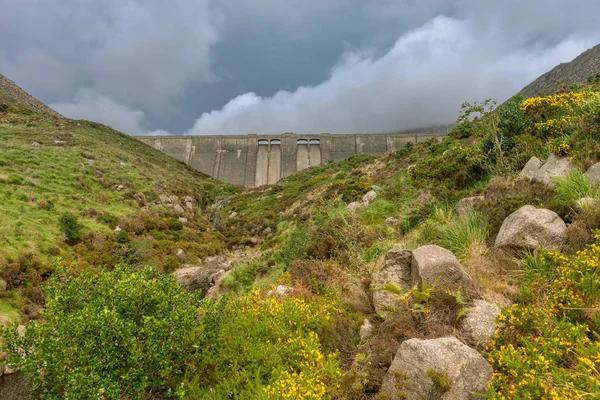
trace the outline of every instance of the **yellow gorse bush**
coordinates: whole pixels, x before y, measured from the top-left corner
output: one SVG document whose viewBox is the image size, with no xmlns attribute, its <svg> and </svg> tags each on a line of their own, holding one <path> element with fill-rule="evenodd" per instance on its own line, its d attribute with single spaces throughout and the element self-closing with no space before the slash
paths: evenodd
<svg viewBox="0 0 600 400">
<path fill-rule="evenodd" d="M 340 387 L 341 373 L 336 352 L 323 350 L 319 333 L 333 317 L 341 312 L 339 303 L 334 298 L 316 297 L 270 296 L 261 291 L 255 290 L 245 295 L 231 298 L 222 310 L 204 318 L 216 318 L 221 325 L 217 338 L 211 341 L 210 350 L 204 359 L 207 364 L 197 372 L 198 386 L 211 388 L 212 392 L 193 394 L 198 398 L 249 398 L 272 399 L 332 399 Z"/>
<path fill-rule="evenodd" d="M 549 118 L 549 116 L 562 115 L 567 115 L 583 105 L 590 100 L 598 98 L 598 93 L 592 90 L 587 89 L 579 92 L 570 92 L 542 97 L 536 97 L 524 100 L 521 104 L 521 111 L 527 115 L 537 120 Z"/>
<path fill-rule="evenodd" d="M 541 399 L 600 398 L 600 343 L 598 335 L 600 331 L 600 247 L 597 242 L 571 257 L 557 252 L 545 253 L 544 258 L 553 267 L 539 304 L 517 304 L 503 311 L 497 321 L 500 329 L 488 347 L 488 358 L 494 368 L 494 378 L 490 386 L 490 397 L 497 399 L 528 398 Z"/>
</svg>

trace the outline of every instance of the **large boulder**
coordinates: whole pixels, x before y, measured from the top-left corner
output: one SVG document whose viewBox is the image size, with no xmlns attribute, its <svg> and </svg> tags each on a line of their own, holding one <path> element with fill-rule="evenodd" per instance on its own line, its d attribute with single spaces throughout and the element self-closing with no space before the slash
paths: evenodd
<svg viewBox="0 0 600 400">
<path fill-rule="evenodd" d="M 566 230 L 566 225 L 562 219 L 553 211 L 545 209 L 539 209 L 530 205 L 526 205 L 511 214 L 504 220 L 496 239 L 495 246 L 499 248 L 516 248 L 533 250 L 539 247 L 541 247 L 551 250 L 559 250 L 567 239 Z"/>
<path fill-rule="evenodd" d="M 475 350 L 462 343 L 453 336 L 429 340 L 411 339 L 402 343 L 384 379 L 380 394 L 389 399 L 398 400 L 402 399 L 413 400 L 429 399 L 454 400 L 478 399 L 477 393 L 481 394 L 487 392 L 487 386 L 492 377 L 492 368 L 486 360 Z"/>
<path fill-rule="evenodd" d="M 203 263 L 207 268 L 215 270 L 222 270 L 229 271 L 232 267 L 232 262 L 227 259 L 224 255 L 219 255 L 215 256 L 211 256 L 204 258 Z"/>
<path fill-rule="evenodd" d="M 454 290 L 460 287 L 465 288 L 470 287 L 473 283 L 471 279 L 464 270 L 462 266 L 452 252 L 437 245 L 427 245 L 418 248 L 412 252 L 413 257 L 411 270 L 413 282 L 424 282 L 431 285 L 435 283 L 437 288 Z"/>
<path fill-rule="evenodd" d="M 457 204 L 454 210 L 457 215 L 462 215 L 467 214 L 473 210 L 475 205 L 485 200 L 484 196 L 475 196 L 461 199 Z"/>
<path fill-rule="evenodd" d="M 412 252 L 408 250 L 402 250 L 398 248 L 394 248 L 386 253 L 383 263 L 379 271 L 375 274 L 373 283 L 377 289 L 386 284 L 393 283 L 400 285 L 403 291 L 407 291 L 414 285 L 411 274 Z M 379 315 L 385 316 L 391 311 L 400 307 L 399 302 L 395 300 L 399 295 L 386 290 L 375 290 L 373 293 L 373 300 L 376 311 Z"/>
<path fill-rule="evenodd" d="M 214 280 L 219 278 L 214 274 L 218 271 L 208 269 L 203 267 L 191 266 L 187 266 L 187 267 L 179 269 L 173 272 L 173 276 L 175 276 L 177 282 L 187 291 L 192 293 L 200 290 L 202 298 L 206 295 L 208 291 L 214 283 Z"/>
<path fill-rule="evenodd" d="M 375 201 L 377 197 L 377 192 L 374 190 L 372 190 L 368 192 L 362 197 L 362 202 L 364 206 L 368 206 L 369 205 Z"/>
<path fill-rule="evenodd" d="M 470 308 L 468 314 L 460 320 L 460 332 L 465 341 L 471 346 L 480 351 L 484 350 L 490 342 L 491 338 L 496 332 L 496 319 L 500 312 L 500 308 L 496 305 L 482 300 L 474 300 L 474 306 Z"/>
<path fill-rule="evenodd" d="M 358 202 L 354 201 L 356 202 L 352 202 L 347 205 L 347 210 L 351 212 L 355 212 L 356 211 L 363 206 L 362 205 L 362 204 Z"/>
<path fill-rule="evenodd" d="M 589 168 L 585 174 L 585 175 L 589 180 L 591 184 L 596 185 L 600 185 L 600 163 L 596 163 Z"/>
<path fill-rule="evenodd" d="M 412 287 L 420 285 L 424 282 L 431 285 L 435 284 L 440 290 L 455 290 L 459 288 L 468 289 L 473 287 L 472 281 L 452 252 L 436 245 L 426 245 L 412 251 L 395 248 L 387 252 L 380 270 L 375 275 L 373 281 L 375 289 L 373 296 L 373 300 L 376 312 L 381 316 L 386 317 L 392 312 L 397 314 L 407 312 L 398 300 L 399 296 L 409 291 Z M 385 285 L 391 283 L 398 285 L 401 293 L 395 293 L 382 289 Z"/>
<path fill-rule="evenodd" d="M 563 157 L 551 154 L 543 164 L 539 159 L 532 157 L 525 166 L 521 173 L 521 175 L 532 181 L 538 181 L 550 186 L 554 185 L 553 184 L 552 178 L 557 177 L 561 177 L 563 178 L 569 175 L 575 167 L 568 157 Z"/>
</svg>

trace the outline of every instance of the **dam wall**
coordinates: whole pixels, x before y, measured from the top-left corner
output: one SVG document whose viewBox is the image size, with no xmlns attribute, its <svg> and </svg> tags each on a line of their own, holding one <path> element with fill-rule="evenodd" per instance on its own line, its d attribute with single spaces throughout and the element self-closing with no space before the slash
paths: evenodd
<svg viewBox="0 0 600 400">
<path fill-rule="evenodd" d="M 405 147 L 408 142 L 415 143 L 444 136 L 446 131 L 388 134 L 315 134 L 309 135 L 290 133 L 278 135 L 260 135 L 256 134 L 242 135 L 192 136 L 139 136 L 137 139 L 187 164 L 191 167 L 224 182 L 245 187 L 254 187 L 273 184 L 298 171 L 323 163 L 341 160 L 356 154 L 370 154 L 381 155 L 393 152 Z"/>
</svg>

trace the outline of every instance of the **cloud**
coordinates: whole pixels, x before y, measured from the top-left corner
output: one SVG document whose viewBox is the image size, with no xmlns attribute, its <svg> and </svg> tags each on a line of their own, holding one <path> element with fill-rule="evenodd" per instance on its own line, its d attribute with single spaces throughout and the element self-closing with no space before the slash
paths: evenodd
<svg viewBox="0 0 600 400">
<path fill-rule="evenodd" d="M 572 35 L 556 44 L 539 49 L 519 47 L 507 50 L 506 46 L 498 46 L 498 25 L 490 24 L 486 28 L 470 20 L 439 16 L 419 28 L 401 35 L 389 51 L 379 58 L 360 52 L 349 52 L 331 72 L 330 78 L 318 85 L 301 87 L 294 91 L 280 91 L 269 97 L 258 97 L 252 93 L 246 93 L 232 100 L 221 109 L 202 114 L 188 134 L 245 133 L 277 133 L 291 131 L 306 133 L 331 132 L 386 132 L 451 122 L 455 119 L 460 105 L 466 100 L 482 99 L 492 96 L 501 101 L 515 93 L 531 80 L 560 62 L 568 61 L 595 43 L 592 39 Z"/>
<path fill-rule="evenodd" d="M 84 88 L 79 91 L 71 103 L 60 103 L 52 104 L 51 107 L 63 115 L 73 119 L 81 119 L 90 120 L 106 124 L 122 132 L 132 135 L 156 134 L 161 135 L 168 132 L 160 131 L 149 132 L 144 128 L 146 116 L 144 112 L 138 109 L 133 109 L 106 96 L 90 88 Z"/>
<path fill-rule="evenodd" d="M 132 107 L 143 107 L 158 115 L 169 111 L 175 99 L 183 95 L 189 85 L 215 82 L 216 78 L 212 71 L 211 49 L 219 40 L 219 35 L 213 23 L 214 16 L 210 0 L 101 0 L 0 0 L 0 35 L 2 39 L 0 65 L 7 74 L 22 82 L 26 89 L 51 101 L 68 98 L 84 87 L 92 88 Z"/>
<path fill-rule="evenodd" d="M 83 108 L 80 92 L 95 91 L 97 101 L 103 97 L 113 111 L 94 114 L 92 106 L 87 106 L 86 118 L 118 121 L 130 131 L 165 127 L 170 131 L 198 133 L 232 133 L 298 131 L 381 131 L 454 120 L 461 101 L 485 97 L 505 98 L 559 62 L 567 61 L 600 40 L 600 3 L 596 0 L 543 0 L 487 2 L 478 0 L 371 0 L 329 0 L 311 1 L 289 0 L 0 0 L 0 71 L 46 103 L 69 105 L 76 111 Z"/>
</svg>

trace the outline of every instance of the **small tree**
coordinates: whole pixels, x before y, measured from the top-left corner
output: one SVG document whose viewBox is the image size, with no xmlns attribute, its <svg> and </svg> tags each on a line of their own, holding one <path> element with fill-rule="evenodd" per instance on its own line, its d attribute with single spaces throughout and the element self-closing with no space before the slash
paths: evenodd
<svg viewBox="0 0 600 400">
<path fill-rule="evenodd" d="M 24 337 L 20 337 L 14 328 L 1 332 L 7 340 L 5 349 L 9 354 L 9 363 L 20 367 L 23 373 L 32 377 L 42 396 L 49 399 L 86 398 L 135 399 L 157 392 L 167 397 L 177 394 L 186 363 L 195 354 L 191 336 L 197 323 L 196 298 L 179 287 L 172 276 L 161 274 L 150 267 L 136 272 L 120 266 L 112 272 L 104 272 L 96 276 L 85 272 L 77 277 L 70 277 L 63 267 L 57 266 L 57 272 L 45 289 L 47 307 L 42 313 L 42 320 L 29 323 Z"/>
<path fill-rule="evenodd" d="M 81 232 L 82 226 L 79 224 L 77 216 L 71 213 L 67 212 L 62 214 L 59 220 L 60 230 L 66 235 L 67 239 L 67 243 L 72 245 L 78 243 L 81 239 Z"/>
</svg>

